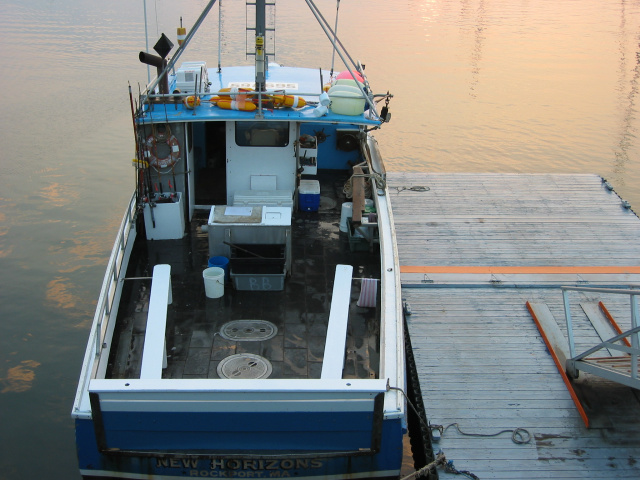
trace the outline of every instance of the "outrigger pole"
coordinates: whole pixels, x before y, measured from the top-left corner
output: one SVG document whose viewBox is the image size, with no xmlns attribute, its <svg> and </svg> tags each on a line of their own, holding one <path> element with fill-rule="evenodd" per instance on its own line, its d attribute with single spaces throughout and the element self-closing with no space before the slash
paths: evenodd
<svg viewBox="0 0 640 480">
<path fill-rule="evenodd" d="M 174 66 L 177 61 L 208 14 L 210 10 L 216 2 L 218 0 L 210 0 L 206 7 L 204 9 L 194 25 L 188 33 L 183 42 L 179 47 L 174 56 L 172 57 L 163 71 L 147 88 L 146 92 L 151 93 L 162 79 Z"/>
<path fill-rule="evenodd" d="M 360 71 L 360 69 L 356 63 L 351 57 L 342 43 L 337 36 L 336 32 L 332 29 L 317 7 L 312 0 L 305 0 L 307 4 L 332 44 L 335 52 L 337 52 L 356 84 L 369 106 L 371 110 L 376 116 L 378 120 L 382 120 L 375 107 L 375 105 L 371 98 L 366 94 L 363 88 L 354 75 L 352 70 L 349 66 L 349 62 L 346 61 L 345 54 L 348 58 L 354 70 Z M 342 48 L 338 49 L 338 44 Z"/>
<path fill-rule="evenodd" d="M 336 21 L 335 20 L 334 35 L 334 43 L 335 45 L 336 35 L 337 37 L 338 20 L 339 12 L 340 0 L 337 0 Z M 335 53 L 336 49 L 334 47 L 332 54 L 332 59 L 330 77 L 333 77 L 334 69 L 334 65 Z"/>
</svg>

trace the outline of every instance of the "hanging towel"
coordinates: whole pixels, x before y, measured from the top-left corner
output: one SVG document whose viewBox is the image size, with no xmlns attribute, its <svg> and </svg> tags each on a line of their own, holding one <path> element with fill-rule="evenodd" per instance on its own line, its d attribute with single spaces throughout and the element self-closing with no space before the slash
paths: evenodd
<svg viewBox="0 0 640 480">
<path fill-rule="evenodd" d="M 364 278 L 361 281 L 361 290 L 359 298 L 356 304 L 360 307 L 376 307 L 377 299 L 378 279 Z"/>
</svg>

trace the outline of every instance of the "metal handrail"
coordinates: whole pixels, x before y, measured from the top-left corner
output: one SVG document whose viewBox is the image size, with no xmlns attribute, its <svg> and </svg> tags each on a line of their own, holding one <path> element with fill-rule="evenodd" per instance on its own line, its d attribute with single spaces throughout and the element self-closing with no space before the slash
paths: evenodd
<svg viewBox="0 0 640 480">
<path fill-rule="evenodd" d="M 104 319 L 108 321 L 111 311 L 118 280 L 124 260 L 124 254 L 131 229 L 126 227 L 133 222 L 135 210 L 137 206 L 135 192 L 130 199 L 129 204 L 115 240 L 111 255 L 107 264 L 107 268 L 98 300 L 94 317 L 95 333 L 95 357 L 99 356 L 102 350 L 104 334 L 103 329 Z"/>
<path fill-rule="evenodd" d="M 615 342 L 622 340 L 627 337 L 636 333 L 640 332 L 640 327 L 637 327 L 609 339 L 570 359 L 573 361 L 579 361 L 591 355 L 597 351 L 603 349 L 603 348 L 620 351 L 631 355 L 640 353 L 638 350 L 628 346 L 615 344 Z"/>
<path fill-rule="evenodd" d="M 313 92 L 296 92 L 288 91 L 285 89 L 274 89 L 261 92 L 252 90 L 250 91 L 239 91 L 235 92 L 229 91 L 221 91 L 198 93 L 198 97 L 202 98 L 212 96 L 217 96 L 221 95 L 230 97 L 243 95 L 248 96 L 257 96 L 258 94 L 267 95 L 276 94 L 289 95 L 293 95 L 301 97 L 319 97 L 323 93 Z M 145 95 L 147 98 L 152 100 L 156 99 L 160 100 L 166 98 L 173 99 L 184 98 L 195 95 L 193 92 L 175 93 L 161 94 L 157 93 Z M 357 97 L 342 94 L 338 93 L 332 94 L 332 97 L 349 98 L 355 98 L 362 99 L 369 98 L 373 99 L 378 98 L 384 98 L 390 96 L 389 94 L 377 93 L 379 94 L 363 94 L 363 96 Z"/>
<path fill-rule="evenodd" d="M 638 381 L 638 358 L 640 354 L 640 342 L 637 334 L 640 332 L 638 303 L 636 297 L 640 296 L 640 289 L 603 288 L 562 286 L 563 301 L 564 305 L 566 322 L 568 334 L 570 359 L 566 363 L 571 362 L 571 368 L 574 369 L 575 363 L 603 348 L 607 348 L 628 353 L 631 360 L 631 376 L 634 380 Z M 576 356 L 571 314 L 568 293 L 569 291 L 573 291 L 625 295 L 629 295 L 631 319 L 631 329 L 619 335 L 613 337 Z M 631 335 L 631 347 L 620 345 L 613 343 L 623 339 Z"/>
</svg>

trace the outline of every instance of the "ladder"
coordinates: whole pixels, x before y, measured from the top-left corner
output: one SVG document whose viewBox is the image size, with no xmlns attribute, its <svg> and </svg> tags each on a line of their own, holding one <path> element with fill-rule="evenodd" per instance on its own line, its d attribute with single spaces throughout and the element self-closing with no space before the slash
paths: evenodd
<svg viewBox="0 0 640 480">
<path fill-rule="evenodd" d="M 256 56 L 256 37 L 261 35 L 264 39 L 264 55 L 267 57 L 275 57 L 275 29 L 276 7 L 275 0 L 268 1 L 264 0 L 246 0 L 246 44 L 245 51 L 247 56 Z"/>
</svg>

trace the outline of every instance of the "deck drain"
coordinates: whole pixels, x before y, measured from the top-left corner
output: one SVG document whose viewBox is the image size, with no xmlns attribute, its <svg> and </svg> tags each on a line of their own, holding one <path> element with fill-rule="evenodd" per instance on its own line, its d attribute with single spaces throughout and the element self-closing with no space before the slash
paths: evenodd
<svg viewBox="0 0 640 480">
<path fill-rule="evenodd" d="M 244 353 L 229 356 L 225 358 L 218 364 L 217 371 L 219 378 L 238 379 L 253 379 L 268 378 L 272 371 L 272 365 L 267 359 L 258 355 Z"/>
<path fill-rule="evenodd" d="M 264 320 L 246 319 L 229 322 L 223 325 L 220 331 L 220 335 L 227 340 L 236 341 L 263 341 L 274 337 L 277 333 L 278 329 L 273 323 Z"/>
</svg>

